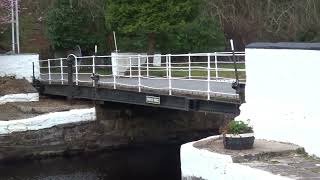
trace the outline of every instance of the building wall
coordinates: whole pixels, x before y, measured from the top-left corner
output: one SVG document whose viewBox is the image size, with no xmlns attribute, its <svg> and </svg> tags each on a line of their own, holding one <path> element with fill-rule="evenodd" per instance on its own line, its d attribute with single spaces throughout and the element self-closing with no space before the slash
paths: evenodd
<svg viewBox="0 0 320 180">
<path fill-rule="evenodd" d="M 130 65 L 130 61 L 129 57 L 132 56 L 137 56 L 135 57 L 131 57 L 131 66 L 135 66 L 131 69 L 135 71 L 133 72 L 137 74 L 136 70 L 138 66 L 138 60 L 139 62 L 138 54 L 136 53 L 112 53 L 112 69 L 113 75 L 120 76 L 126 75 L 125 74 L 125 72 L 129 70 Z M 141 57 L 140 60 L 141 65 L 146 63 L 147 59 L 146 57 Z M 145 54 L 139 54 L 145 56 L 147 55 Z"/>
<path fill-rule="evenodd" d="M 17 79 L 22 79 L 24 78 L 31 82 L 32 80 L 33 72 L 33 68 L 32 64 L 34 61 L 35 69 L 35 74 L 36 78 L 38 78 L 40 74 L 39 65 L 39 55 L 37 54 L 18 54 L 16 55 L 0 55 L 0 76 L 16 76 Z"/>
<path fill-rule="evenodd" d="M 320 156 L 320 147 L 317 139 L 320 135 L 320 112 L 319 107 L 320 95 L 319 91 L 320 85 L 319 83 L 320 73 L 319 69 L 320 65 L 320 51 L 315 50 L 291 49 L 264 49 L 246 48 L 246 70 L 247 74 L 246 97 L 246 103 L 241 106 L 241 115 L 236 119 L 243 120 L 250 119 L 250 123 L 253 125 L 255 132 L 257 138 L 287 142 L 293 143 L 305 147 L 308 153 Z"/>
</svg>

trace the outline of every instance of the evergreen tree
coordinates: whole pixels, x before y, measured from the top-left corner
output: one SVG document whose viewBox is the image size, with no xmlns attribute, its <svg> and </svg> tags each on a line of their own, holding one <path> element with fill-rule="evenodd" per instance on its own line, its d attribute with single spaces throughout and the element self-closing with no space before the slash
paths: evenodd
<svg viewBox="0 0 320 180">
<path fill-rule="evenodd" d="M 148 54 L 152 54 L 156 51 L 169 52 L 183 52 L 212 50 L 218 46 L 212 44 L 217 40 L 220 47 L 223 46 L 224 42 L 223 34 L 220 29 L 216 25 L 213 20 L 204 20 L 199 17 L 202 0 L 133 0 L 107 0 L 106 11 L 106 19 L 107 29 L 118 32 L 119 44 L 120 49 L 127 51 L 142 51 L 147 50 Z M 136 43 L 130 43 L 134 41 Z"/>
<path fill-rule="evenodd" d="M 61 0 L 57 0 L 55 6 L 48 12 L 47 17 L 47 33 L 48 37 L 52 43 L 53 47 L 58 50 L 65 49 L 72 49 L 78 45 L 86 52 L 92 52 L 96 44 L 101 47 L 105 47 L 105 42 L 104 42 L 106 35 L 105 26 L 99 24 L 104 24 L 104 19 L 95 18 L 90 11 L 89 7 L 85 6 L 79 1 Z"/>
</svg>

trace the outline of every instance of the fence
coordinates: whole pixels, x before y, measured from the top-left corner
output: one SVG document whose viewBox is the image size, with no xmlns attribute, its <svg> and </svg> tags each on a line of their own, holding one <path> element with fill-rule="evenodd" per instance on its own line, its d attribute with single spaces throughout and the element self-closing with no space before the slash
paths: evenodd
<svg viewBox="0 0 320 180">
<path fill-rule="evenodd" d="M 210 101 L 211 95 L 216 95 L 237 96 L 236 92 L 231 90 L 231 83 L 235 81 L 235 72 L 232 52 L 217 52 L 213 53 L 183 54 L 151 55 L 124 55 L 114 54 L 106 56 L 92 56 L 76 57 L 73 66 L 73 77 L 75 85 L 80 85 L 84 83 L 94 86 L 98 85 L 90 78 L 92 74 L 99 75 L 100 80 L 98 81 L 99 85 L 110 85 L 115 89 L 120 87 L 136 88 L 140 93 L 143 89 L 162 90 L 167 90 L 170 96 L 174 90 L 180 91 L 205 93 Z M 40 60 L 40 80 L 48 82 L 50 84 L 54 83 L 67 84 L 68 74 L 67 58 L 54 59 Z M 240 81 L 245 81 L 245 69 L 244 52 L 236 52 L 235 55 L 237 62 Z"/>
</svg>

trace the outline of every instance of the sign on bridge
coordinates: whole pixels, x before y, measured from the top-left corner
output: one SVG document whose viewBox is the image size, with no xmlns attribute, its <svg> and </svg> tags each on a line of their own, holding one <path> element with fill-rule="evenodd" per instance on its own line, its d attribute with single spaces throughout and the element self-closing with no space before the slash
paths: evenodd
<svg viewBox="0 0 320 180">
<path fill-rule="evenodd" d="M 160 105 L 160 97 L 150 96 L 146 96 L 146 103 L 149 104 Z"/>
</svg>

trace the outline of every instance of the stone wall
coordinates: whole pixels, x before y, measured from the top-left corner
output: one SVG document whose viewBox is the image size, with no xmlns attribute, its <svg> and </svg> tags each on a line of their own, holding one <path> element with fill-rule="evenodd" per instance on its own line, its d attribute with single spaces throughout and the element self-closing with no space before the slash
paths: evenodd
<svg viewBox="0 0 320 180">
<path fill-rule="evenodd" d="M 87 152 L 131 146 L 143 145 L 178 143 L 183 143 L 192 140 L 200 139 L 209 135 L 217 134 L 219 126 L 223 123 L 226 117 L 219 115 L 200 113 L 196 113 L 146 107 L 110 103 L 103 105 L 98 105 L 96 109 L 97 115 L 97 120 L 95 121 L 73 123 L 58 125 L 44 129 L 34 130 L 35 131 L 14 132 L 0 136 L 0 159 L 6 159 L 58 155 L 65 153 L 72 153 Z"/>
<path fill-rule="evenodd" d="M 221 125 L 227 120 L 233 118 L 228 116 L 208 113 L 189 112 L 169 109 L 148 107 L 113 103 L 108 103 L 97 108 L 97 118 L 102 121 L 106 127 L 110 128 L 111 132 L 116 132 L 120 133 L 134 142 L 164 142 L 176 141 L 185 142 L 190 141 L 194 137 L 193 139 L 201 139 L 206 134 L 217 134 Z M 200 132 L 206 132 L 203 134 Z"/>
</svg>

